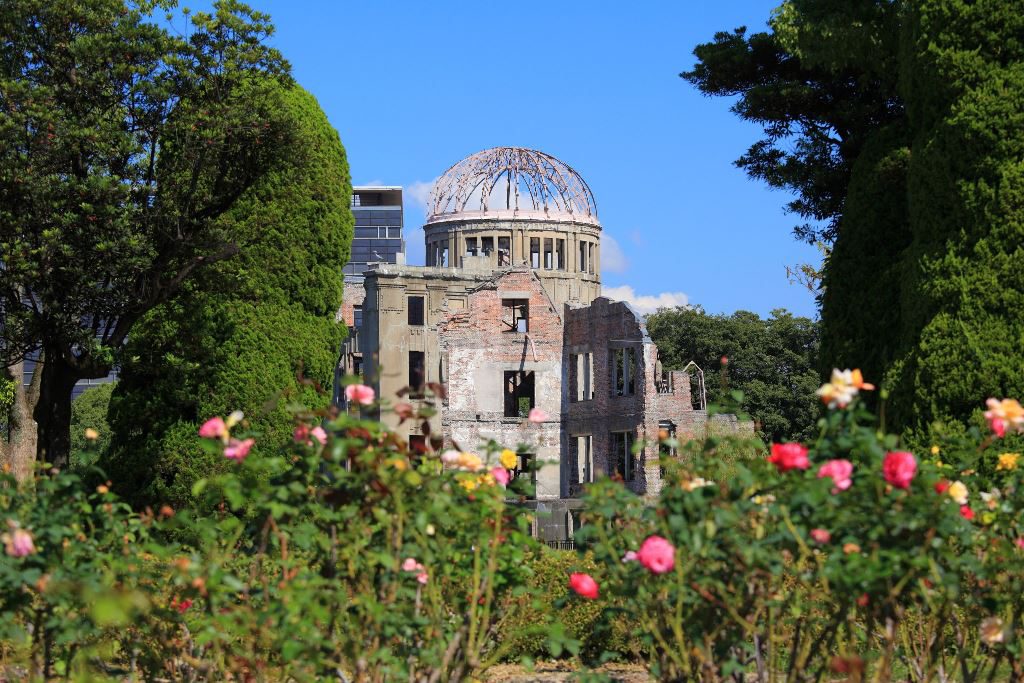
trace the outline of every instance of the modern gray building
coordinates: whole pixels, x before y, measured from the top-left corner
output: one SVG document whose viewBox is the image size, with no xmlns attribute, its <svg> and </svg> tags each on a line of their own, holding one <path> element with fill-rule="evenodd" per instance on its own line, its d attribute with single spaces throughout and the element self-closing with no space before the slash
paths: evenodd
<svg viewBox="0 0 1024 683">
<path fill-rule="evenodd" d="M 398 254 L 405 254 L 403 223 L 402 188 L 398 186 L 358 186 L 353 188 L 351 207 L 355 220 L 354 237 L 352 243 L 350 260 L 343 271 L 347 279 L 360 279 L 371 263 L 398 263 Z"/>
</svg>

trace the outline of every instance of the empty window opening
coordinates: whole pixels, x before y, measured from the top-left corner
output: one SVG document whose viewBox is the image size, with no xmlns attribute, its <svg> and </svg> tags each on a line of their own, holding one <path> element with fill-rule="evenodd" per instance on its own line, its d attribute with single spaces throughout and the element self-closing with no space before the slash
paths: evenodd
<svg viewBox="0 0 1024 683">
<path fill-rule="evenodd" d="M 579 259 L 578 268 L 579 272 L 587 272 L 587 243 L 581 241 L 579 244 Z"/>
<path fill-rule="evenodd" d="M 540 238 L 530 238 L 530 263 L 532 268 L 536 269 L 540 268 Z"/>
<path fill-rule="evenodd" d="M 423 393 L 422 389 L 425 381 L 425 356 L 424 352 L 418 351 L 409 351 L 409 357 L 408 372 L 409 386 L 411 389 L 411 397 L 418 398 L 422 397 Z"/>
<path fill-rule="evenodd" d="M 498 266 L 506 266 L 511 265 L 511 241 L 509 237 L 498 237 Z"/>
<path fill-rule="evenodd" d="M 616 473 L 625 481 L 629 482 L 635 480 L 636 457 L 632 450 L 635 439 L 633 432 L 612 432 L 610 442 L 610 462 L 614 464 Z"/>
<path fill-rule="evenodd" d="M 424 296 L 410 296 L 408 299 L 408 325 L 413 326 L 423 326 L 425 323 L 424 308 Z"/>
<path fill-rule="evenodd" d="M 449 264 L 449 242 L 446 240 L 439 242 L 438 261 L 437 265 L 440 267 L 447 267 Z"/>
<path fill-rule="evenodd" d="M 672 444 L 676 436 L 676 425 L 671 420 L 665 419 L 658 422 L 659 433 L 658 431 L 659 446 L 660 474 L 663 479 L 665 475 L 665 470 L 664 461 L 677 455 L 676 449 Z"/>
<path fill-rule="evenodd" d="M 485 255 L 490 255 L 494 250 L 494 237 L 482 237 L 482 253 Z"/>
<path fill-rule="evenodd" d="M 544 269 L 553 269 L 553 238 L 544 238 Z"/>
<path fill-rule="evenodd" d="M 626 396 L 635 394 L 635 383 L 636 351 L 631 348 L 609 349 L 609 364 L 612 395 L 617 396 Z"/>
<path fill-rule="evenodd" d="M 593 482 L 592 435 L 581 435 L 573 437 L 576 449 L 576 479 L 577 483 L 588 483 Z"/>
<path fill-rule="evenodd" d="M 509 332 L 524 333 L 529 331 L 529 303 L 527 299 L 502 299 L 502 317 L 503 331 Z"/>
<path fill-rule="evenodd" d="M 588 257 L 587 261 L 588 265 L 588 270 L 586 271 L 590 274 L 595 274 L 594 251 L 594 243 L 588 243 Z"/>
<path fill-rule="evenodd" d="M 555 269 L 562 270 L 566 270 L 565 253 L 565 239 L 557 239 L 555 243 Z"/>
<path fill-rule="evenodd" d="M 478 239 L 475 237 L 466 238 L 466 251 L 467 255 L 473 256 L 477 255 L 479 249 L 478 244 Z"/>
<path fill-rule="evenodd" d="M 534 405 L 534 373 L 530 371 L 504 371 L 504 417 L 511 417 L 526 418 Z"/>
<path fill-rule="evenodd" d="M 593 399 L 592 376 L 592 353 L 582 353 L 580 354 L 572 354 L 570 366 L 570 386 L 572 390 L 570 394 L 570 402 L 586 401 Z"/>
<path fill-rule="evenodd" d="M 517 463 L 512 472 L 512 481 L 524 479 L 529 483 L 529 491 L 524 497 L 530 500 L 535 499 L 536 473 L 534 464 L 535 460 L 534 454 L 524 453 L 519 453 L 517 456 Z"/>
</svg>

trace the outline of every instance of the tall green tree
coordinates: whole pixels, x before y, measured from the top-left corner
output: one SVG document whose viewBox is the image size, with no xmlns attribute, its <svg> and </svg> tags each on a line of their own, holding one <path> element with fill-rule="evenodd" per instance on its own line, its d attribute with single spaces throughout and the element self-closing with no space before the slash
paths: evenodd
<svg viewBox="0 0 1024 683">
<path fill-rule="evenodd" d="M 743 31 L 721 35 L 695 50 L 700 62 L 685 76 L 709 95 L 738 95 L 735 112 L 764 126 L 765 135 L 739 163 L 753 176 L 798 193 L 791 208 L 808 217 L 829 219 L 822 230 L 798 230 L 798 237 L 821 237 L 833 243 L 821 281 L 823 368 L 860 366 L 871 381 L 882 379 L 892 398 L 889 414 L 899 427 L 920 431 L 935 421 L 968 421 L 986 397 L 1024 394 L 1024 330 L 1019 312 L 1024 301 L 1024 278 L 1020 278 L 1022 231 L 1021 175 L 1024 60 L 1020 8 L 1003 0 L 968 2 L 960 0 L 786 0 L 772 17 L 770 32 L 747 37 Z"/>
<path fill-rule="evenodd" d="M 770 318 L 764 319 L 751 312 L 739 311 L 731 315 L 709 315 L 699 307 L 661 310 L 646 317 L 647 332 L 658 346 L 663 368 L 681 368 L 693 360 L 704 371 L 708 403 L 720 403 L 727 398 L 726 391 L 736 389 L 743 392 L 743 410 L 753 417 L 763 438 L 774 441 L 810 438 L 820 410 L 820 402 L 814 392 L 820 384 L 817 368 L 818 333 L 816 323 L 809 319 L 795 316 L 782 309 L 773 310 Z M 728 359 L 724 379 L 719 373 L 723 355 Z"/>
<path fill-rule="evenodd" d="M 265 41 L 272 31 L 268 18 L 233 0 L 218 0 L 212 12 L 191 15 L 186 31 L 170 31 L 162 13 L 174 10 L 173 0 L 11 0 L 0 4 L 0 270 L 0 365 L 19 387 L 10 423 L 16 437 L 4 443 L 3 459 L 36 457 L 59 465 L 68 462 L 72 388 L 79 379 L 105 376 L 115 363 L 135 324 L 149 311 L 174 296 L 200 269 L 239 252 L 220 219 L 291 144 L 291 133 L 279 116 L 279 82 L 288 82 L 288 64 Z M 19 362 L 28 354 L 38 354 L 37 380 L 30 392 L 21 389 Z M 14 446 L 36 443 L 35 455 Z"/>
<path fill-rule="evenodd" d="M 238 410 L 245 412 L 251 429 L 259 434 L 255 452 L 269 444 L 272 449 L 289 438 L 293 422 L 287 406 L 296 403 L 316 408 L 328 406 L 330 394 L 317 392 L 311 381 L 329 389 L 345 328 L 335 317 L 342 299 L 342 268 L 348 259 L 353 230 L 350 178 L 345 153 L 337 134 L 313 97 L 298 87 L 290 87 L 277 97 L 294 133 L 292 148 L 217 223 L 241 249 L 238 257 L 214 265 L 197 276 L 176 297 L 148 313 L 133 330 L 110 412 L 115 441 L 100 466 L 116 476 L 118 489 L 138 505 L 167 502 L 179 506 L 190 499 L 193 483 L 225 466 L 223 457 L 214 457 L 202 448 L 196 430 L 204 419 Z"/>
<path fill-rule="evenodd" d="M 1024 15 L 1019 4 L 1002 0 L 917 0 L 908 15 L 904 37 L 901 90 L 907 104 L 912 147 L 907 180 L 907 202 L 912 239 L 903 262 L 902 329 L 906 349 L 892 371 L 893 414 L 902 424 L 922 430 L 934 421 L 967 420 L 988 396 L 1024 397 L 1024 220 Z"/>
</svg>

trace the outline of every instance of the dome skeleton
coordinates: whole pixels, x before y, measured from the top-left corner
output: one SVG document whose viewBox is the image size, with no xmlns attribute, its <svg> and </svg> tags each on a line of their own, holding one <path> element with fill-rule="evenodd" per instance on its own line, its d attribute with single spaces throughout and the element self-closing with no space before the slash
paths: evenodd
<svg viewBox="0 0 1024 683">
<path fill-rule="evenodd" d="M 574 169 L 556 158 L 539 151 L 522 148 L 498 147 L 476 153 L 453 165 L 438 178 L 431 192 L 429 221 L 467 212 L 497 210 L 542 212 L 546 215 L 565 215 L 587 222 L 597 222 L 596 203 L 588 185 Z M 503 180 L 505 184 L 505 208 L 496 208 L 489 206 L 492 194 Z M 529 196 L 530 206 L 520 207 L 520 195 Z M 479 192 L 479 210 L 473 206 Z"/>
</svg>

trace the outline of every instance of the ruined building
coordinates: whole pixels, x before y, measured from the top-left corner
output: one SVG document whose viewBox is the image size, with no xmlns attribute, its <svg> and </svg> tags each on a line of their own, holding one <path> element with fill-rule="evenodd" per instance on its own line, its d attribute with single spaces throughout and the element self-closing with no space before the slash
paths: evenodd
<svg viewBox="0 0 1024 683">
<path fill-rule="evenodd" d="M 700 383 L 687 371 L 664 371 L 640 318 L 627 304 L 600 297 L 600 225 L 594 198 L 584 179 L 568 165 L 542 152 L 519 148 L 495 148 L 472 155 L 448 169 L 433 186 L 425 226 L 426 266 L 405 265 L 400 255 L 395 262 L 369 264 L 359 280 L 346 284 L 344 316 L 354 333 L 343 351 L 339 372 L 363 375 L 382 397 L 393 399 L 400 388 L 434 382 L 447 384 L 447 396 L 431 427 L 444 435 L 446 447 L 474 449 L 492 439 L 511 448 L 523 443 L 521 460 L 535 460 L 534 471 L 537 505 L 553 514 L 538 516 L 541 536 L 555 540 L 571 536 L 580 486 L 603 474 L 618 474 L 637 494 L 657 493 L 661 484 L 657 435 L 661 429 L 682 437 L 703 435 L 707 419 Z M 549 416 L 540 424 L 524 419 L 535 406 Z M 385 413 L 380 418 L 392 428 L 400 429 L 396 415 Z M 410 441 L 422 444 L 423 437 L 405 422 Z M 734 419 L 716 415 L 723 429 L 736 428 Z M 653 440 L 634 454 L 633 444 Z"/>
</svg>

